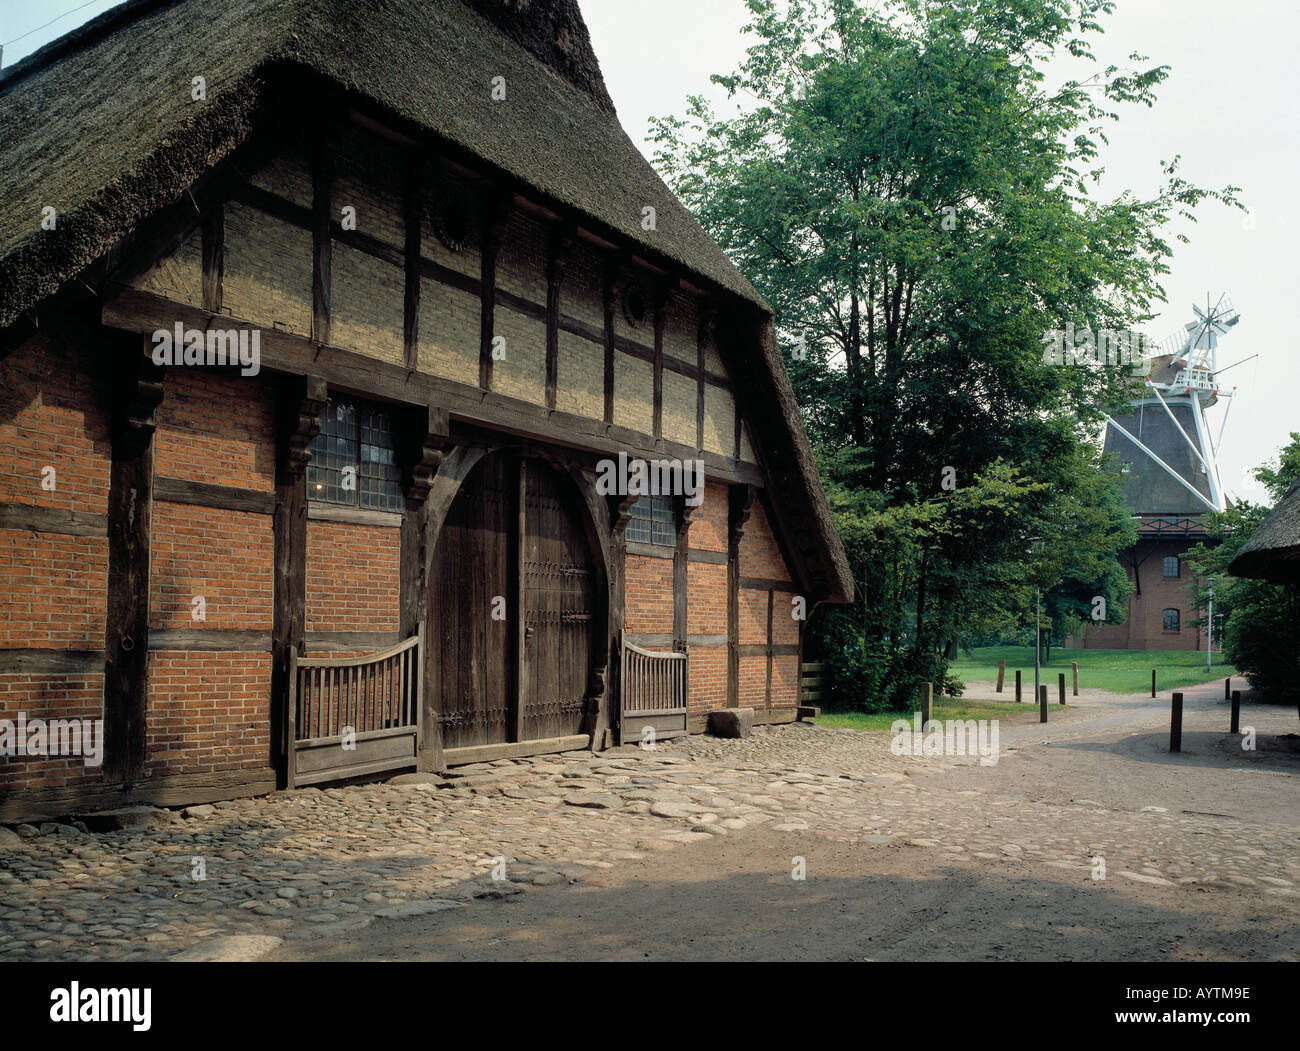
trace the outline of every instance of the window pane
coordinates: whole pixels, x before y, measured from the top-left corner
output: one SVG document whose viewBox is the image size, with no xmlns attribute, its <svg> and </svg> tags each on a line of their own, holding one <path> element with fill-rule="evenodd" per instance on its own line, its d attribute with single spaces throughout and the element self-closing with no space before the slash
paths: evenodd
<svg viewBox="0 0 1300 1051">
<path fill-rule="evenodd" d="M 330 398 L 323 413 L 321 431 L 311 442 L 310 449 L 312 458 L 307 471 L 307 490 L 309 500 L 349 505 L 357 503 L 355 490 L 343 488 L 344 468 L 356 468 L 356 408 L 350 403 Z"/>
<path fill-rule="evenodd" d="M 1179 576 L 1179 559 L 1175 556 L 1164 557 L 1164 576 L 1168 578 L 1175 578 Z"/>
<path fill-rule="evenodd" d="M 308 498 L 313 500 L 387 511 L 400 511 L 403 505 L 400 474 L 396 459 L 390 415 L 377 407 L 344 399 L 331 398 L 323 415 L 321 431 L 311 443 L 312 460 L 307 471 Z M 351 477 L 348 486 L 344 487 L 345 469 Z"/>
<path fill-rule="evenodd" d="M 1165 631 L 1176 632 L 1180 630 L 1180 612 L 1176 609 L 1167 609 L 1163 611 L 1163 625 Z"/>
<path fill-rule="evenodd" d="M 676 530 L 671 496 L 643 496 L 632 505 L 626 536 L 629 541 L 672 547 L 676 544 Z"/>
</svg>

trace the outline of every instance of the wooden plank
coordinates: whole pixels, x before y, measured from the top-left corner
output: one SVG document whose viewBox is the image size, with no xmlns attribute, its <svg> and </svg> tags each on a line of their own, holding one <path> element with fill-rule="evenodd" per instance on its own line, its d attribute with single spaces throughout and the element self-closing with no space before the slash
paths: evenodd
<svg viewBox="0 0 1300 1051">
<path fill-rule="evenodd" d="M 724 634 L 697 634 L 688 636 L 688 646 L 693 647 L 711 648 L 724 647 L 728 645 L 728 636 Z"/>
<path fill-rule="evenodd" d="M 307 507 L 307 516 L 309 520 L 315 520 L 398 529 L 402 527 L 403 513 L 383 511 L 340 505 L 335 505 L 309 500 Z"/>
<path fill-rule="evenodd" d="M 332 196 L 333 166 L 330 151 L 325 147 L 323 131 L 312 162 L 313 198 L 311 214 L 313 241 L 313 266 L 312 287 L 313 301 L 312 340 L 321 345 L 330 341 L 332 270 Z"/>
<path fill-rule="evenodd" d="M 403 351 L 405 367 L 413 370 L 419 368 L 419 312 L 422 250 L 421 239 L 423 205 L 422 166 L 418 159 L 413 158 L 409 163 L 404 191 L 404 221 L 405 225 Z"/>
<path fill-rule="evenodd" d="M 141 804 L 175 807 L 271 793 L 276 789 L 275 773 L 267 768 L 166 776 L 126 782 L 111 782 L 69 787 L 18 790 L 0 794 L 0 823 L 14 823 L 50 820 L 124 806 Z"/>
<path fill-rule="evenodd" d="M 604 374 L 604 422 L 612 425 L 614 408 L 614 369 L 615 339 L 614 316 L 615 268 L 614 259 L 606 255 L 604 260 L 602 293 L 603 297 Z"/>
<path fill-rule="evenodd" d="M 653 425 L 652 434 L 656 440 L 662 438 L 664 346 L 664 336 L 666 321 L 666 308 L 668 293 L 666 284 L 657 282 L 655 286 L 653 307 L 654 313 L 653 403 Z"/>
<path fill-rule="evenodd" d="M 526 596 L 525 563 L 528 540 L 527 519 L 528 461 L 521 457 L 516 462 L 517 478 L 514 490 L 515 496 L 512 543 L 508 549 L 507 564 L 510 574 L 511 602 L 507 605 L 514 610 L 512 641 L 514 662 L 513 689 L 507 699 L 507 705 L 513 704 L 512 741 L 517 742 L 525 740 L 524 723 L 525 704 L 531 687 L 528 651 L 528 629 L 526 621 Z"/>
<path fill-rule="evenodd" d="M 405 640 L 406 636 L 401 631 L 306 631 L 304 638 L 305 652 L 311 653 L 334 652 L 362 652 L 371 653 L 392 648 Z"/>
<path fill-rule="evenodd" d="M 739 585 L 743 589 L 748 589 L 794 593 L 798 593 L 799 589 L 793 582 L 761 577 L 747 577 L 741 576 Z"/>
<path fill-rule="evenodd" d="M 4 529 L 100 538 L 108 535 L 108 516 L 103 514 L 65 509 L 6 503 L 0 503 L 0 529 Z"/>
<path fill-rule="evenodd" d="M 574 238 L 572 228 L 553 227 L 548 238 L 546 325 L 546 403 L 549 410 L 556 407 L 558 384 L 559 335 L 561 318 L 561 294 L 563 277 Z"/>
<path fill-rule="evenodd" d="M 445 749 L 446 766 L 452 767 L 502 759 L 522 757 L 588 749 L 591 745 L 591 735 L 582 734 L 554 738 Z"/>
<path fill-rule="evenodd" d="M 23 649 L 0 649 L 0 674 L 33 675 L 70 675 L 103 674 L 105 655 L 103 650 Z"/>
<path fill-rule="evenodd" d="M 815 672 L 820 672 L 825 668 L 825 664 L 820 662 L 806 662 L 801 665 L 801 669 L 804 673 Z"/>
<path fill-rule="evenodd" d="M 629 541 L 626 544 L 626 553 L 643 557 L 648 557 L 669 560 L 676 560 L 676 548 L 643 542 Z"/>
<path fill-rule="evenodd" d="M 273 491 L 258 491 L 156 475 L 153 481 L 155 501 L 161 501 L 264 514 L 274 514 L 275 496 Z"/>
<path fill-rule="evenodd" d="M 489 191 L 484 207 L 482 218 L 480 256 L 480 360 L 479 387 L 484 390 L 492 390 L 492 353 L 496 297 L 496 279 L 497 259 L 504 230 L 509 218 L 510 205 L 508 200 L 498 192 Z"/>
<path fill-rule="evenodd" d="M 224 255 L 224 206 L 218 205 L 208 211 L 202 222 L 202 302 L 205 310 L 220 314 L 223 304 Z"/>
<path fill-rule="evenodd" d="M 774 605 L 774 590 L 768 590 L 766 634 L 767 639 L 766 650 L 766 666 L 765 709 L 771 710 L 772 705 L 772 684 L 774 665 L 773 629 Z"/>
<path fill-rule="evenodd" d="M 728 556 L 726 552 L 697 549 L 688 549 L 688 560 L 692 562 L 720 565 L 726 565 L 728 561 Z"/>
<path fill-rule="evenodd" d="M 198 629 L 151 629 L 148 644 L 149 650 L 240 652 L 266 652 L 272 649 L 272 632 L 242 629 L 202 628 Z"/>
<path fill-rule="evenodd" d="M 135 779 L 143 776 L 146 759 L 146 725 L 149 634 L 149 589 L 154 413 L 163 396 L 162 370 L 151 361 L 149 341 L 136 334 L 106 331 L 102 334 L 114 375 L 110 397 L 112 423 L 110 481 L 108 504 L 108 584 L 105 622 L 104 719 L 104 778 L 109 781 Z"/>
</svg>

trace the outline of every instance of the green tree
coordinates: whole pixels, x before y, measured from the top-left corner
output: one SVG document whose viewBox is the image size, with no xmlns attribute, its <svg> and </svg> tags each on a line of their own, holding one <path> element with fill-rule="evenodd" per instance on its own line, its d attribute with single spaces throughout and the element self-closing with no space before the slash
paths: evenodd
<svg viewBox="0 0 1300 1051">
<path fill-rule="evenodd" d="M 1128 330 L 1150 318 L 1172 250 L 1167 225 L 1209 197 L 1234 202 L 1234 188 L 1206 191 L 1181 178 L 1175 157 L 1156 196 L 1092 200 L 1105 132 L 1123 104 L 1151 105 L 1167 66 L 1099 67 L 1087 44 L 1113 6 L 1108 0 L 895 0 L 876 13 L 847 0 L 747 0 L 754 40 L 738 70 L 712 79 L 753 104 L 724 119 L 694 96 L 684 116 L 656 120 L 657 160 L 670 183 L 774 307 L 810 435 L 824 451 L 825 478 L 860 583 L 856 609 L 820 612 L 811 628 L 832 653 L 850 649 L 880 674 L 856 681 L 895 698 L 940 673 L 956 637 L 1000 618 L 1032 619 L 1034 578 L 1054 589 L 1053 617 L 1062 623 L 1083 597 L 1121 592 L 1110 568 L 1121 536 L 1113 476 L 1082 468 L 1080 456 L 1103 416 L 1131 395 L 1132 371 L 1105 363 L 1046 368 L 1043 344 L 1063 328 Z M 1094 66 L 1094 76 L 1048 90 L 1041 66 L 1060 50 Z M 1025 554 L 1030 536 L 1044 537 L 1032 559 Z M 1016 509 L 1001 521 L 997 501 Z"/>
<path fill-rule="evenodd" d="M 1287 700 L 1296 695 L 1300 681 L 1300 588 L 1248 578 L 1235 578 L 1227 572 L 1231 562 L 1267 516 L 1271 507 L 1243 501 L 1222 512 L 1210 516 L 1206 541 L 1193 548 L 1186 556 L 1197 577 L 1196 601 L 1200 609 L 1208 609 L 1209 587 L 1213 582 L 1215 619 L 1221 625 L 1225 656 L 1247 677 L 1252 687 L 1269 696 Z M 1274 504 L 1300 479 L 1300 432 L 1292 432 L 1289 444 L 1280 451 L 1276 464 L 1267 463 L 1253 470 L 1254 477 L 1263 484 Z"/>
</svg>

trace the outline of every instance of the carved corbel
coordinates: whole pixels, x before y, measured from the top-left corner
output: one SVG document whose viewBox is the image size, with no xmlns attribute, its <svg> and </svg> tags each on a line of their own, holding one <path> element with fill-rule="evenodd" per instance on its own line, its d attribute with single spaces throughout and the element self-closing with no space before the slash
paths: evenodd
<svg viewBox="0 0 1300 1051">
<path fill-rule="evenodd" d="M 113 421 L 119 447 L 129 456 L 139 455 L 149 445 L 156 427 L 155 413 L 164 396 L 163 383 L 165 368 L 154 363 L 149 339 L 130 335 L 125 341 L 123 367 L 116 373 Z"/>
<path fill-rule="evenodd" d="M 290 395 L 286 409 L 290 418 L 286 421 L 285 434 L 286 438 L 283 461 L 284 470 L 292 477 L 302 477 L 311 458 L 310 447 L 311 443 L 321 430 L 322 418 L 328 399 L 328 389 L 324 381 L 315 377 L 304 377 L 301 394 L 296 401 Z"/>
<path fill-rule="evenodd" d="M 452 446 L 449 434 L 449 421 L 447 411 L 430 407 L 413 421 L 407 439 L 404 443 L 406 454 L 404 466 L 405 492 L 408 508 L 418 509 L 424 505 L 431 490 L 438 471 Z"/>
<path fill-rule="evenodd" d="M 757 488 L 752 485 L 733 485 L 729 492 L 729 538 L 732 545 L 739 545 L 746 524 L 749 519 L 757 493 Z"/>
</svg>

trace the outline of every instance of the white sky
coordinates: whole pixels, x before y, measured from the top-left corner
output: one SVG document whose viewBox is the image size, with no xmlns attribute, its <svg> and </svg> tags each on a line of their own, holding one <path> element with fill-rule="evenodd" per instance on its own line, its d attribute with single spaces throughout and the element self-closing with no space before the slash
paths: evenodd
<svg viewBox="0 0 1300 1051">
<path fill-rule="evenodd" d="M 1220 453 L 1221 475 L 1230 493 L 1258 500 L 1263 494 L 1243 472 L 1275 454 L 1300 423 L 1291 388 L 1300 386 L 1300 365 L 1292 336 L 1300 265 L 1295 254 L 1300 229 L 1293 186 L 1300 159 L 1300 70 L 1292 43 L 1300 33 L 1300 3 L 1283 0 L 1120 0 L 1103 36 L 1093 45 L 1101 61 L 1121 64 L 1134 49 L 1174 68 L 1154 109 L 1131 108 L 1110 132 L 1111 144 L 1103 158 L 1109 173 L 1101 191 L 1112 196 L 1127 188 L 1150 195 L 1160 182 L 1159 162 L 1181 152 L 1184 176 L 1203 186 L 1238 185 L 1253 217 L 1209 202 L 1199 210 L 1199 222 L 1186 228 L 1192 243 L 1178 246 L 1165 285 L 1169 306 L 1147 331 L 1161 339 L 1192 318 L 1190 304 L 1225 291 L 1243 317 L 1220 345 L 1220 367 L 1257 353 L 1261 355 L 1224 377 L 1239 386 Z M 747 19 L 742 0 L 579 0 L 607 83 L 625 129 L 649 156 L 644 140 L 650 117 L 683 112 L 686 95 L 700 92 L 721 101 L 708 76 L 733 70 L 747 46 L 740 30 Z M 0 0 L 0 36 L 6 66 L 116 4 L 100 0 L 14 43 L 14 39 L 78 6 L 77 0 Z M 1212 433 L 1217 434 L 1224 402 L 1209 412 Z M 1063 65 L 1053 84 L 1069 76 Z"/>
</svg>

